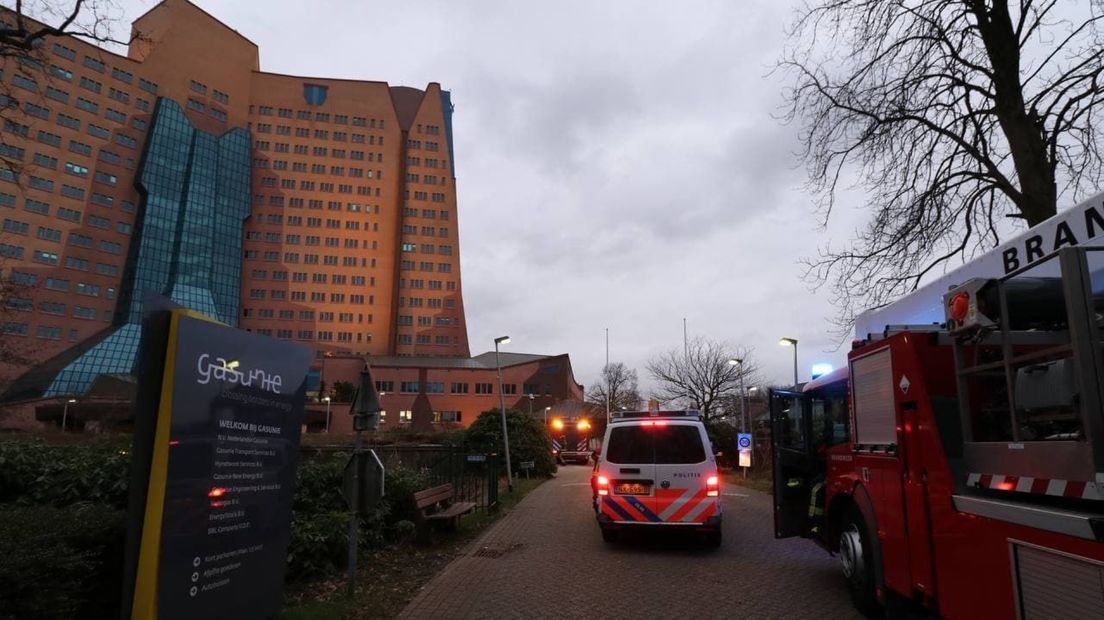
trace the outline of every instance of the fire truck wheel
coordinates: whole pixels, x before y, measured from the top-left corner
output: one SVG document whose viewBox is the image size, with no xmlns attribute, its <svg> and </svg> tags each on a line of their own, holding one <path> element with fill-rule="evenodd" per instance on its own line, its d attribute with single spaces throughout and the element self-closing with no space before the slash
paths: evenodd
<svg viewBox="0 0 1104 620">
<path fill-rule="evenodd" d="M 618 532 L 614 528 L 610 527 L 602 527 L 601 532 L 603 541 L 607 543 L 612 543 L 618 541 Z"/>
<path fill-rule="evenodd" d="M 846 518 L 840 531 L 839 554 L 844 575 L 847 580 L 851 597 L 855 606 L 863 613 L 873 613 L 878 607 L 875 589 L 875 576 L 868 531 L 864 520 L 858 510 L 853 510 Z"/>
</svg>

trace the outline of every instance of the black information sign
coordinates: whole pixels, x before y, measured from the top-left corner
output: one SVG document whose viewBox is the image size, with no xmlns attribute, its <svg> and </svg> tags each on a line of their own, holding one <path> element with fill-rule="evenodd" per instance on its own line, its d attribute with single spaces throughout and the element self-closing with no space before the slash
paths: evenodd
<svg viewBox="0 0 1104 620">
<path fill-rule="evenodd" d="M 276 615 L 282 602 L 283 581 L 310 352 L 303 347 L 220 325 L 177 311 L 172 315 L 152 459 L 131 618 L 192 619 L 268 618 Z"/>
</svg>

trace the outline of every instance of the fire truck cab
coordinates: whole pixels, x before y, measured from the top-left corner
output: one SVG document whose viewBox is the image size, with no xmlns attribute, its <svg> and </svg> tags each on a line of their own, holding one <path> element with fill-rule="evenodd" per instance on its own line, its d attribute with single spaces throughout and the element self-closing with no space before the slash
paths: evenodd
<svg viewBox="0 0 1104 620">
<path fill-rule="evenodd" d="M 591 427 L 589 420 L 585 418 L 567 419 L 556 417 L 549 422 L 549 432 L 552 439 L 552 454 L 558 463 L 563 464 L 570 462 L 582 464 L 589 464 L 593 452 L 590 447 Z"/>
<path fill-rule="evenodd" d="M 998 249 L 980 265 L 968 265 L 894 305 L 860 317 L 847 367 L 792 390 L 772 390 L 771 404 L 776 537 L 804 536 L 838 555 L 853 599 L 860 609 L 918 605 L 944 618 L 1104 618 L 1104 257 L 1097 235 L 1104 234 L 1104 198 L 1101 194 Z M 903 325 L 891 322 L 897 317 L 931 319 Z"/>
</svg>

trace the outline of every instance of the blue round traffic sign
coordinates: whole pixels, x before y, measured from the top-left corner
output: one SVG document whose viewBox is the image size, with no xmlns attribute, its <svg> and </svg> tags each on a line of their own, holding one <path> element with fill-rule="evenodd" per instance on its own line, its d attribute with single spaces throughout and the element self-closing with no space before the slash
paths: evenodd
<svg viewBox="0 0 1104 620">
<path fill-rule="evenodd" d="M 751 446 L 751 438 L 746 436 L 739 438 L 738 443 L 739 447 L 743 448 L 747 448 Z"/>
</svg>

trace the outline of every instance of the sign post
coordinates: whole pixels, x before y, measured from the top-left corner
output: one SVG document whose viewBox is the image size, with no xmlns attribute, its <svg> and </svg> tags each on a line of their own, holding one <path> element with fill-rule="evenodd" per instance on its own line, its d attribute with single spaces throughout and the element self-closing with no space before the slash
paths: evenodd
<svg viewBox="0 0 1104 620">
<path fill-rule="evenodd" d="M 752 465 L 752 435 L 749 433 L 739 433 L 737 441 L 739 454 L 739 466 L 743 468 L 743 477 L 747 478 L 747 469 Z"/>
<path fill-rule="evenodd" d="M 526 472 L 526 478 L 529 479 L 530 477 L 530 472 L 535 466 L 535 461 L 523 461 L 519 463 L 519 468 Z"/>
<path fill-rule="evenodd" d="M 151 370 L 142 375 L 136 413 L 134 479 L 140 482 L 131 495 L 124 616 L 134 620 L 217 619 L 277 616 L 281 603 L 299 444 L 310 355 L 306 348 L 225 326 L 193 312 L 181 309 L 156 311 L 143 346 L 143 362 L 149 362 Z"/>
<path fill-rule="evenodd" d="M 355 433 L 354 451 L 351 460 L 353 464 L 351 476 L 350 491 L 348 498 L 351 509 L 348 534 L 348 559 L 347 592 L 350 597 L 355 596 L 358 553 L 358 540 L 362 501 L 360 497 L 361 493 L 361 473 L 365 466 L 361 463 L 363 446 L 362 431 L 378 429 L 379 413 L 382 409 L 367 363 L 360 373 L 360 382 L 350 412 L 353 416 L 353 426 Z M 373 450 L 372 455 L 380 469 L 379 492 L 383 494 L 382 465 Z"/>
</svg>

